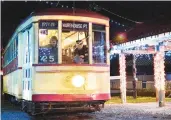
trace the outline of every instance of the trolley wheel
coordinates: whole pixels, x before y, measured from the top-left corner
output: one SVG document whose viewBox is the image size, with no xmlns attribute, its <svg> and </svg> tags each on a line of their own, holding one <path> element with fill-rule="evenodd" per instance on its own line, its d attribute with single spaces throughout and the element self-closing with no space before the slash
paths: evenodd
<svg viewBox="0 0 171 120">
<path fill-rule="evenodd" d="M 27 112 L 27 106 L 26 101 L 22 100 L 21 103 L 21 110 L 25 112 Z"/>
<path fill-rule="evenodd" d="M 93 107 L 94 107 L 96 111 L 100 111 L 101 109 L 99 104 L 94 104 Z"/>
</svg>

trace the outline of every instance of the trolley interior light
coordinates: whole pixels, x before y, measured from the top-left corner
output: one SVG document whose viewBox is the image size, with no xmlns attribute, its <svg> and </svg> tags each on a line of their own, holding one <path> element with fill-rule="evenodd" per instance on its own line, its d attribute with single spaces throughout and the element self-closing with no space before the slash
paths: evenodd
<svg viewBox="0 0 171 120">
<path fill-rule="evenodd" d="M 84 77 L 80 75 L 77 75 L 73 77 L 72 80 L 72 84 L 76 87 L 81 87 L 85 82 L 85 78 Z"/>
</svg>

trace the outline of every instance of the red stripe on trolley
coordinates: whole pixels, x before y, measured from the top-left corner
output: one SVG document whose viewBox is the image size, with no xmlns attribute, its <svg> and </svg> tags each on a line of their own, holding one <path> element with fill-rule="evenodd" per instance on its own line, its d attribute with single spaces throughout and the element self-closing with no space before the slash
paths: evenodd
<svg viewBox="0 0 171 120">
<path fill-rule="evenodd" d="M 88 66 L 101 67 L 109 67 L 109 65 L 105 64 L 33 64 L 33 66 Z"/>
<path fill-rule="evenodd" d="M 98 73 L 111 72 L 109 71 L 104 71 L 90 70 L 50 70 L 46 71 L 37 71 L 35 72 L 44 73 L 54 73 L 67 72 L 85 72 Z"/>
<path fill-rule="evenodd" d="M 32 101 L 85 101 L 100 100 L 109 100 L 111 98 L 110 93 L 106 93 L 104 94 L 33 94 L 32 97 Z"/>
<path fill-rule="evenodd" d="M 22 67 L 18 67 L 18 69 L 22 69 Z"/>
</svg>

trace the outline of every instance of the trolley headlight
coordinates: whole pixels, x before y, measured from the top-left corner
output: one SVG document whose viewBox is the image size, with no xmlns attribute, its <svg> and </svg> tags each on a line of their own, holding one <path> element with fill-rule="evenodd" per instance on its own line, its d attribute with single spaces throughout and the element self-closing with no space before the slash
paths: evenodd
<svg viewBox="0 0 171 120">
<path fill-rule="evenodd" d="M 80 75 L 77 75 L 73 77 L 72 80 L 72 84 L 76 87 L 81 87 L 85 82 L 85 78 L 84 77 Z"/>
</svg>

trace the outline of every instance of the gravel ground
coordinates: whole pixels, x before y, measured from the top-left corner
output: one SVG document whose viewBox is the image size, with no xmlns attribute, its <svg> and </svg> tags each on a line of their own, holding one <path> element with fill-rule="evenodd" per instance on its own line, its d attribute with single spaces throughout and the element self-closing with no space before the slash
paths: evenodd
<svg viewBox="0 0 171 120">
<path fill-rule="evenodd" d="M 101 112 L 90 113 L 70 114 L 61 115 L 57 114 L 48 114 L 44 116 L 42 116 L 32 117 L 23 112 L 20 111 L 19 108 L 9 103 L 4 103 L 6 104 L 2 104 L 2 106 L 1 110 L 2 114 L 1 113 L 2 120 L 171 120 L 171 103 L 166 103 L 166 106 L 164 107 L 159 108 L 157 103 L 139 103 L 134 104 L 130 103 L 126 104 L 113 104 L 105 105 L 105 108 L 100 111 Z"/>
<path fill-rule="evenodd" d="M 159 108 L 157 103 L 139 103 L 133 104 L 129 103 L 124 105 L 123 104 L 117 105 L 119 104 L 108 105 L 101 111 L 96 113 L 97 119 L 101 120 L 105 118 L 107 119 L 105 120 L 163 120 L 161 119 L 167 120 L 171 120 L 171 103 L 167 103 L 165 107 Z"/>
</svg>

